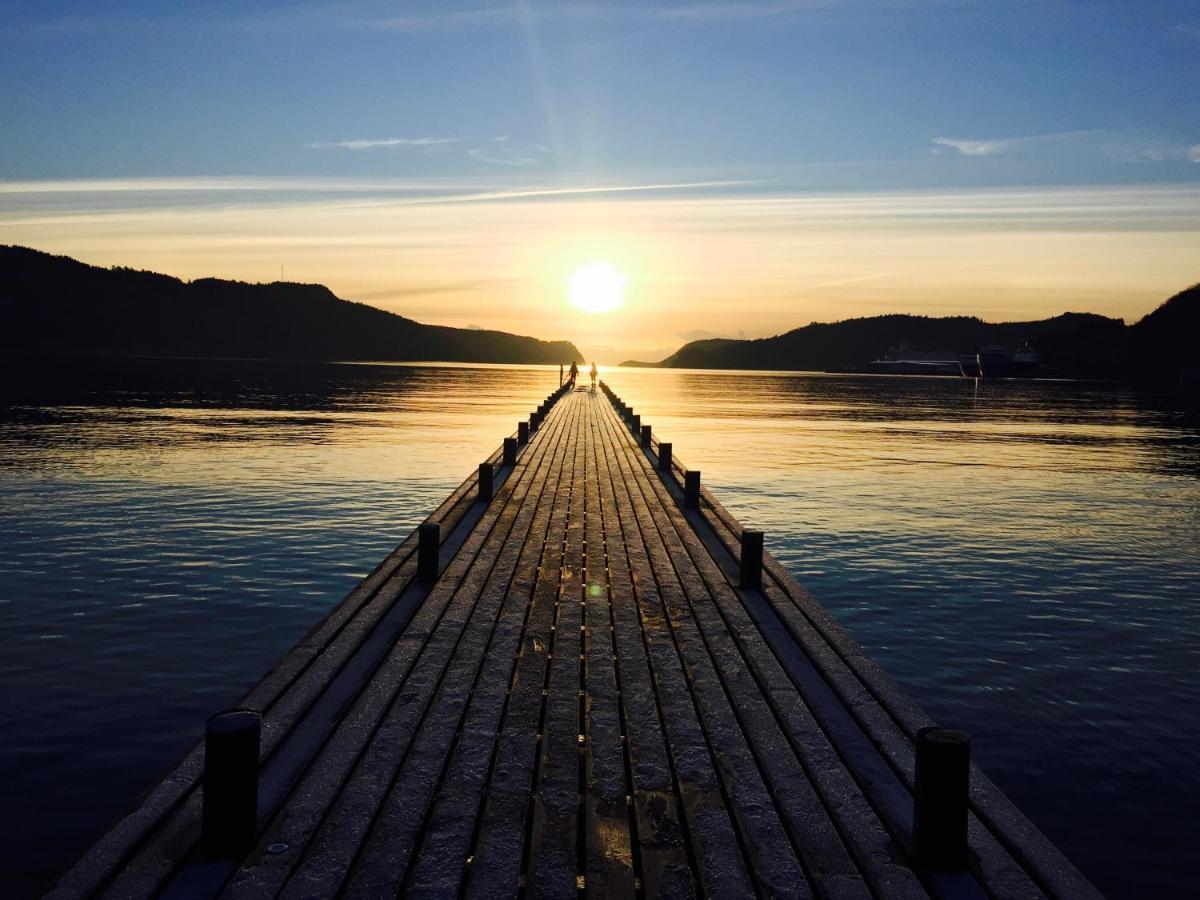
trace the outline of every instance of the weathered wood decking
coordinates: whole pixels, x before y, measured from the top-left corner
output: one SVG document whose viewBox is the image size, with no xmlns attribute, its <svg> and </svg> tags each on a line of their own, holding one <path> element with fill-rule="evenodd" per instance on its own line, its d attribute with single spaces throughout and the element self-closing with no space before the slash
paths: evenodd
<svg viewBox="0 0 1200 900">
<path fill-rule="evenodd" d="M 416 581 L 416 536 L 410 537 L 317 626 L 242 702 L 263 714 L 257 846 L 242 860 L 207 860 L 199 852 L 203 751 L 199 746 L 60 880 L 53 896 L 383 897 L 406 893 L 436 896 L 599 895 L 854 897 L 1090 897 L 1096 891 L 978 771 L 972 771 L 969 868 L 965 874 L 932 874 L 912 863 L 913 738 L 928 719 L 768 555 L 761 590 L 737 587 L 740 526 L 706 490 L 697 510 L 683 508 L 682 466 L 659 471 L 657 442 L 643 448 L 605 393 L 580 390 L 559 399 L 511 467 L 496 453 L 495 497 L 478 503 L 476 476 L 465 481 L 432 516 L 442 526 L 441 572 L 431 585 Z"/>
</svg>

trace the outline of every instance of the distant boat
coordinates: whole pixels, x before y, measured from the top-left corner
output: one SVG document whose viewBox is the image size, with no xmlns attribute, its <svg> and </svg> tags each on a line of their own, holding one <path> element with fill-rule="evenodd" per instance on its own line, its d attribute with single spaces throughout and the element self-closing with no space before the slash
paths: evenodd
<svg viewBox="0 0 1200 900">
<path fill-rule="evenodd" d="M 1024 343 L 1022 347 L 1012 354 L 1010 374 L 1017 377 L 1034 377 L 1041 371 L 1040 355 L 1029 343 Z"/>
<path fill-rule="evenodd" d="M 1013 356 L 1010 350 L 1002 345 L 994 344 L 980 348 L 977 355 L 979 369 L 981 377 L 1008 377 L 1012 372 Z"/>
<path fill-rule="evenodd" d="M 889 350 L 885 356 L 868 364 L 869 371 L 884 374 L 961 376 L 965 374 L 958 354 L 949 350 L 914 350 L 902 344 Z"/>
</svg>

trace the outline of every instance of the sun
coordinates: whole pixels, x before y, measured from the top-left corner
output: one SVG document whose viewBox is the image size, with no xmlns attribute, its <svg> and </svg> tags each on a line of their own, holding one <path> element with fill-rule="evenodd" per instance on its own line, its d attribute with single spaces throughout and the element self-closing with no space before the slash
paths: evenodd
<svg viewBox="0 0 1200 900">
<path fill-rule="evenodd" d="M 622 305 L 624 297 L 624 289 L 627 277 L 610 264 L 602 261 L 593 261 L 580 266 L 568 277 L 569 293 L 569 301 L 575 308 L 588 313 L 598 314 L 610 312 Z"/>
</svg>

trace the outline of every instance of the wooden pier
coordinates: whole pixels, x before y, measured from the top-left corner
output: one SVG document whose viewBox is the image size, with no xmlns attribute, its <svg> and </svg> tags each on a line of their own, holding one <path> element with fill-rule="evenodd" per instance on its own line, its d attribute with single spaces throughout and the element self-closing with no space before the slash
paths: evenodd
<svg viewBox="0 0 1200 900">
<path fill-rule="evenodd" d="M 899 898 L 919 897 L 1088 898 L 1099 894 L 974 766 L 967 776 L 965 735 L 926 729 L 933 724 L 768 553 L 759 533 L 745 530 L 620 399 L 605 388 L 557 391 L 397 549 L 341 602 L 243 699 L 258 747 L 242 775 L 212 726 L 207 812 L 204 744 L 197 747 L 62 877 L 50 896 L 292 898 L 421 896 L 647 896 Z M 955 849 L 959 824 L 965 831 L 965 849 Z M 954 796 L 959 762 L 963 796 Z"/>
</svg>

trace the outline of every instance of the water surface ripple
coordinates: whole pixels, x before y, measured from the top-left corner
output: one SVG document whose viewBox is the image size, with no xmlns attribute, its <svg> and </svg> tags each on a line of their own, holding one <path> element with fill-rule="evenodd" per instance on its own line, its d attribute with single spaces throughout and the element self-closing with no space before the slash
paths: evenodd
<svg viewBox="0 0 1200 900">
<path fill-rule="evenodd" d="M 938 721 L 971 730 L 977 760 L 1026 813 L 1113 897 L 1188 896 L 1200 776 L 1193 761 L 1200 734 L 1200 427 L 1194 408 L 1119 387 L 1063 383 L 619 370 L 604 375 L 745 524 L 765 529 L 769 547 Z M 558 381 L 547 368 L 215 362 L 111 361 L 72 365 L 5 366 L 0 401 L 0 816 L 0 855 L 11 897 L 34 893 L 198 738 L 204 718 L 245 691 L 451 490 Z"/>
</svg>

